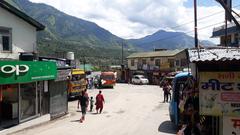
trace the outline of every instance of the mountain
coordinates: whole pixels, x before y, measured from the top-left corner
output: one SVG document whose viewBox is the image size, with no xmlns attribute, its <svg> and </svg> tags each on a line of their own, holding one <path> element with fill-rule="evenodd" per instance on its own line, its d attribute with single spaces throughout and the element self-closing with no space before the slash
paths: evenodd
<svg viewBox="0 0 240 135">
<path fill-rule="evenodd" d="M 62 54 L 58 52 L 65 52 L 70 51 L 75 52 L 75 57 L 81 61 L 85 61 L 94 65 L 100 65 L 105 66 L 115 64 L 113 65 L 121 64 L 121 51 L 123 43 L 124 45 L 124 57 L 136 51 L 148 51 L 154 48 L 176 49 L 194 47 L 194 38 L 183 33 L 179 32 L 169 32 L 161 30 L 151 35 L 138 39 L 125 40 L 116 36 L 108 31 L 100 27 L 96 24 L 79 18 L 68 15 L 58 10 L 51 6 L 45 4 L 39 3 L 33 3 L 27 0 L 5 0 L 14 6 L 40 22 L 46 26 L 45 30 L 41 32 L 38 32 L 38 44 L 37 48 L 40 55 L 53 56 L 57 56 L 54 54 Z M 212 43 L 208 41 L 201 41 L 202 45 L 203 44 L 211 45 Z"/>
<path fill-rule="evenodd" d="M 137 47 L 145 51 L 149 51 L 155 49 L 155 48 L 174 49 L 193 48 L 195 43 L 195 42 L 194 38 L 182 32 L 172 32 L 161 30 L 160 30 L 155 33 L 139 39 L 133 39 L 127 40 L 136 47 Z M 209 46 L 214 45 L 212 42 L 204 40 L 205 41 L 200 41 L 201 46 L 202 45 Z"/>
<path fill-rule="evenodd" d="M 121 48 L 124 41 L 125 40 L 114 35 L 108 31 L 100 27 L 96 24 L 85 20 L 68 15 L 48 5 L 40 3 L 33 3 L 27 0 L 5 0 L 19 9 L 40 22 L 46 26 L 46 29 L 43 31 L 38 33 L 38 50 L 41 55 L 54 55 L 54 52 L 58 52 L 71 51 L 75 52 L 77 59 L 87 58 L 87 61 L 93 64 L 97 62 L 96 61 L 101 63 L 101 60 L 96 60 L 99 58 L 106 58 L 105 62 L 106 61 L 112 61 L 109 59 L 113 59 L 115 63 L 110 64 L 118 64 L 117 61 L 118 59 L 120 61 Z M 132 47 L 130 45 L 126 45 L 125 48 L 126 50 Z"/>
</svg>

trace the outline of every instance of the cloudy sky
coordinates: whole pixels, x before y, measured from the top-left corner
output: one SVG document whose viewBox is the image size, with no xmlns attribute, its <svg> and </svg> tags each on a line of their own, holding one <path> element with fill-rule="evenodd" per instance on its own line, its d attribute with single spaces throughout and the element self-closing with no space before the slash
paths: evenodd
<svg viewBox="0 0 240 135">
<path fill-rule="evenodd" d="M 54 7 L 64 12 L 73 16 L 97 23 L 100 26 L 108 30 L 112 33 L 116 35 L 126 39 L 133 38 L 139 38 L 153 33 L 161 29 L 173 31 L 181 31 L 186 33 L 189 35 L 193 35 L 194 26 L 193 19 L 193 0 L 29 0 L 35 2 L 45 3 Z M 224 14 L 223 9 L 215 0 L 198 0 L 199 37 L 202 39 L 209 39 L 213 28 L 222 24 L 224 18 Z M 239 10 L 240 4 L 236 2 L 239 0 L 233 0 L 233 7 Z"/>
</svg>

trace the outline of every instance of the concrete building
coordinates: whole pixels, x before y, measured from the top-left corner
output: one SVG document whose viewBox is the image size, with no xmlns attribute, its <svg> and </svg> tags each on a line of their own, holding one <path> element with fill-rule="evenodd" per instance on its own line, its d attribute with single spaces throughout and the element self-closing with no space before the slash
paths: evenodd
<svg viewBox="0 0 240 135">
<path fill-rule="evenodd" d="M 0 59 L 19 59 L 19 53 L 22 52 L 34 52 L 36 49 L 37 31 L 43 30 L 45 27 L 41 24 L 16 8 L 11 5 L 3 0 L 1 0 L 0 3 L 0 55 Z"/>
<path fill-rule="evenodd" d="M 149 79 L 150 83 L 154 84 L 158 84 L 161 76 L 171 72 L 181 71 L 185 68 L 187 67 L 187 56 L 185 50 L 159 50 L 161 51 L 147 52 L 139 53 L 135 53 L 127 57 L 128 63 L 128 67 L 130 71 L 130 78 L 135 74 L 144 74 Z"/>
<path fill-rule="evenodd" d="M 0 131 L 10 127 L 16 125 L 44 116 L 48 119 L 67 113 L 67 78 L 70 72 L 70 67 L 65 67 L 67 61 L 59 60 L 44 60 L 38 61 L 38 59 L 33 59 L 33 54 L 35 54 L 36 49 L 37 31 L 43 30 L 45 27 L 35 20 L 13 6 L 3 0 L 0 0 L 0 81 Z M 62 70 L 62 68 L 67 69 L 69 70 Z M 64 68 L 59 66 L 64 65 Z"/>
<path fill-rule="evenodd" d="M 226 41 L 227 45 L 227 46 L 232 47 L 239 47 L 240 45 L 240 34 L 239 30 L 235 24 L 234 23 L 230 23 L 229 25 L 228 23 L 227 34 L 227 38 L 225 35 L 225 25 L 218 27 L 214 28 L 213 30 L 212 37 L 215 38 L 220 38 L 220 42 L 219 46 L 226 46 L 225 43 Z"/>
</svg>

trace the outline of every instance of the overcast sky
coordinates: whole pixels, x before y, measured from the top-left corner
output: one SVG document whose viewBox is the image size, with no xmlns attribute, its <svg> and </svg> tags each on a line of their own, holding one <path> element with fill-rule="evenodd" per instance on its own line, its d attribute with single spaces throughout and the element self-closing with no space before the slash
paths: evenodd
<svg viewBox="0 0 240 135">
<path fill-rule="evenodd" d="M 139 38 L 153 33 L 161 29 L 175 31 L 181 31 L 193 36 L 194 25 L 193 20 L 193 0 L 29 0 L 35 2 L 39 2 L 48 4 L 70 15 L 90 21 L 94 22 L 100 26 L 108 30 L 112 33 L 118 36 L 126 39 L 133 38 Z M 212 30 L 215 26 L 219 26 L 222 21 L 223 23 L 224 15 L 223 8 L 214 0 L 198 0 L 199 37 L 202 39 L 208 39 L 211 35 Z M 233 6 L 239 9 L 240 3 L 237 3 L 238 0 L 233 0 Z"/>
</svg>

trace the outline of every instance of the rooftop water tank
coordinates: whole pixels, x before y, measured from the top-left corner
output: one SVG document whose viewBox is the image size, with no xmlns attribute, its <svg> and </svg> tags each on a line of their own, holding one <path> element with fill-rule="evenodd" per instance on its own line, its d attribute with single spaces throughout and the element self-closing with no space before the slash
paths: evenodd
<svg viewBox="0 0 240 135">
<path fill-rule="evenodd" d="M 67 52 L 67 54 L 66 58 L 69 60 L 74 60 L 74 52 Z"/>
</svg>

